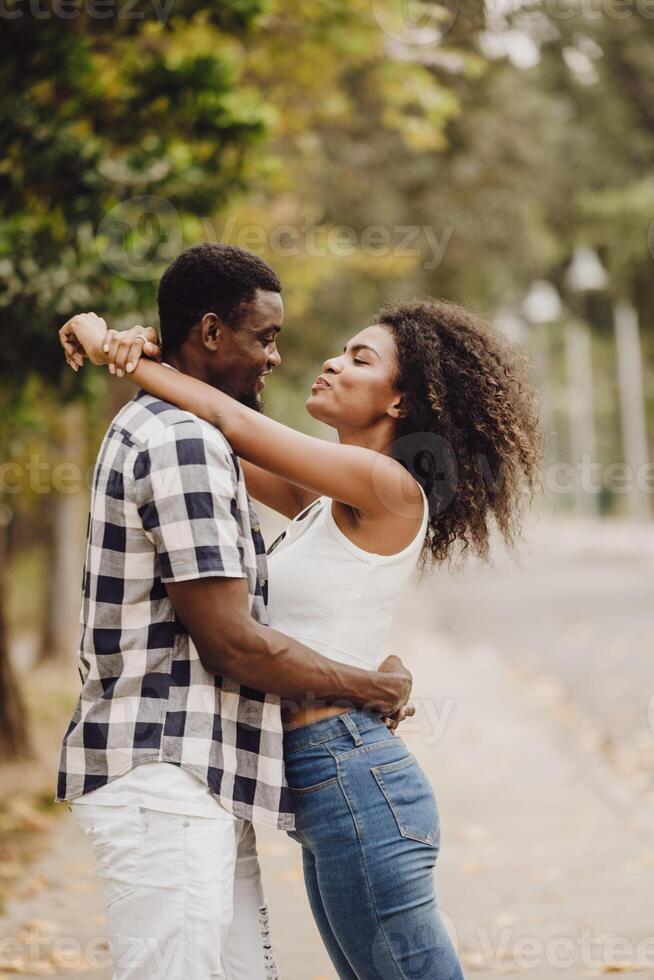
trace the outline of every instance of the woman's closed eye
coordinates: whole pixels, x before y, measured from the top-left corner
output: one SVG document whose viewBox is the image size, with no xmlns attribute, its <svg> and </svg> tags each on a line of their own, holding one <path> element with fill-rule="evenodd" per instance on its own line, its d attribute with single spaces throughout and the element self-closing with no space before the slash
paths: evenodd
<svg viewBox="0 0 654 980">
<path fill-rule="evenodd" d="M 357 358 L 356 357 L 352 359 L 354 364 L 362 365 L 366 365 L 369 363 L 363 359 Z"/>
</svg>

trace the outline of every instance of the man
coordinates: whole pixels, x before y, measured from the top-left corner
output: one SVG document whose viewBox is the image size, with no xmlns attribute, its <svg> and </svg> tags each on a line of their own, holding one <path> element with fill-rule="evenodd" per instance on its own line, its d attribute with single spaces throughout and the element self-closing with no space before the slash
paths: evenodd
<svg viewBox="0 0 654 980">
<path fill-rule="evenodd" d="M 115 416 L 102 443 L 94 475 L 84 575 L 79 660 L 83 691 L 63 743 L 57 799 L 67 800 L 92 843 L 105 884 L 108 930 L 114 955 L 116 980 L 158 978 L 201 980 L 218 977 L 259 980 L 276 976 L 256 852 L 253 819 L 281 829 L 293 829 L 293 813 L 284 776 L 280 697 L 373 704 L 390 713 L 408 699 L 411 678 L 393 657 L 376 673 L 336 664 L 266 626 L 266 562 L 263 540 L 238 461 L 222 434 L 205 422 L 141 391 Z M 259 407 L 265 377 L 281 361 L 275 344 L 284 319 L 280 283 L 272 269 L 256 255 L 224 245 L 203 244 L 184 251 L 162 276 L 158 296 L 164 362 L 225 391 L 252 407 Z M 77 358 L 70 323 L 59 332 L 71 363 Z"/>
</svg>

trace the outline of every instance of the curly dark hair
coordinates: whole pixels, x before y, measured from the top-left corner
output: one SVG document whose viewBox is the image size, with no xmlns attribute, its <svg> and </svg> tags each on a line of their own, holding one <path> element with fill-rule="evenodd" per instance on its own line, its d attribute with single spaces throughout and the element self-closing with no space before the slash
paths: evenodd
<svg viewBox="0 0 654 980">
<path fill-rule="evenodd" d="M 527 378 L 527 358 L 479 315 L 452 303 L 426 298 L 382 307 L 373 321 L 389 328 L 395 339 L 398 367 L 396 386 L 403 393 L 407 415 L 399 421 L 397 436 L 389 451 L 420 481 L 430 501 L 430 517 L 420 566 L 463 555 L 468 548 L 483 560 L 488 560 L 492 518 L 509 548 L 516 546 L 525 498 L 531 500 L 538 485 L 542 445 L 537 396 Z"/>
<path fill-rule="evenodd" d="M 192 327 L 199 322 L 205 313 L 214 312 L 225 323 L 234 328 L 238 327 L 257 289 L 281 293 L 282 286 L 274 270 L 262 259 L 252 252 L 222 243 L 202 243 L 184 250 L 164 272 L 158 287 L 158 303 L 163 352 L 165 356 L 178 350 L 186 340 Z"/>
</svg>

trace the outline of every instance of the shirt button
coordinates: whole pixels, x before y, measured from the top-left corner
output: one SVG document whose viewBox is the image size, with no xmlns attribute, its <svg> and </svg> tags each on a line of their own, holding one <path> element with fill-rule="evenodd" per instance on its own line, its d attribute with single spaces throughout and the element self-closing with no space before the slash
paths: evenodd
<svg viewBox="0 0 654 980">
<path fill-rule="evenodd" d="M 254 524 L 252 527 L 252 531 L 255 533 L 259 533 L 261 529 L 260 525 L 258 524 Z"/>
<path fill-rule="evenodd" d="M 266 584 L 266 579 L 264 578 L 259 578 L 259 584 L 262 589 Z"/>
<path fill-rule="evenodd" d="M 183 826 L 185 827 L 189 827 L 190 825 L 190 824 L 189 820 L 184 820 L 183 822 Z"/>
</svg>

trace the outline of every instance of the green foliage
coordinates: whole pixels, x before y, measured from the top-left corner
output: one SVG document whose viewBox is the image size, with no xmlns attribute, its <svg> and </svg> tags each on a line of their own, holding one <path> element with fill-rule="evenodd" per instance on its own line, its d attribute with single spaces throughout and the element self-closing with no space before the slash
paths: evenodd
<svg viewBox="0 0 654 980">
<path fill-rule="evenodd" d="M 156 4 L 145 8 L 140 19 L 96 19 L 86 14 L 70 23 L 54 17 L 37 21 L 27 14 L 3 21 L 0 67 L 0 137 L 4 151 L 0 171 L 0 296 L 5 338 L 0 365 L 4 391 L 20 389 L 29 371 L 59 383 L 63 370 L 55 328 L 77 309 L 97 308 L 110 315 L 153 306 L 158 250 L 167 235 L 181 241 L 184 221 L 221 203 L 242 184 L 244 156 L 265 131 L 265 114 L 258 98 L 241 83 L 245 37 L 263 8 L 256 0 L 218 0 L 207 7 L 192 0 L 175 0 L 169 19 L 160 21 Z M 102 223 L 117 205 L 127 209 L 116 216 L 122 220 L 123 265 L 112 262 Z M 130 251 L 130 236 L 146 243 L 143 259 L 152 259 L 150 275 L 144 276 Z"/>
<path fill-rule="evenodd" d="M 0 165 L 0 304 L 11 344 L 3 346 L 1 371 L 6 390 L 24 390 L 25 364 L 54 384 L 55 398 L 97 381 L 64 378 L 54 327 L 76 309 L 93 308 L 119 325 L 152 315 L 156 276 L 182 246 L 203 239 L 227 239 L 265 254 L 283 278 L 288 319 L 283 344 L 285 371 L 270 391 L 281 409 L 300 419 L 302 392 L 317 365 L 390 296 L 429 293 L 460 300 L 490 313 L 506 305 L 519 306 L 533 278 L 551 278 L 565 295 L 565 271 L 577 244 L 595 246 L 610 272 L 611 290 L 637 303 L 645 331 L 650 329 L 654 299 L 651 271 L 654 200 L 650 174 L 654 145 L 654 22 L 635 5 L 625 17 L 584 16 L 580 7 L 566 17 L 518 5 L 512 15 L 469 1 L 439 5 L 389 0 L 231 0 L 201 5 L 195 0 L 151 1 L 139 19 L 32 20 L 29 16 L 4 22 L 0 74 L 3 159 Z M 500 37 L 510 30 L 530 37 L 540 56 L 531 67 L 520 68 L 509 57 L 489 54 L 488 36 Z M 336 236 L 344 225 L 353 234 L 353 250 L 311 245 L 312 227 Z M 443 33 L 424 44 L 401 19 L 419 23 L 423 14 Z M 299 232 L 299 247 L 291 252 L 274 245 L 274 233 L 286 225 Z M 368 247 L 366 236 L 378 226 L 392 233 L 387 251 Z M 606 341 L 609 304 L 606 296 L 598 306 L 597 331 Z M 403 226 L 419 230 L 408 254 L 398 247 Z"/>
</svg>

